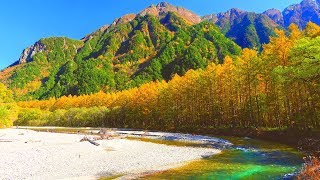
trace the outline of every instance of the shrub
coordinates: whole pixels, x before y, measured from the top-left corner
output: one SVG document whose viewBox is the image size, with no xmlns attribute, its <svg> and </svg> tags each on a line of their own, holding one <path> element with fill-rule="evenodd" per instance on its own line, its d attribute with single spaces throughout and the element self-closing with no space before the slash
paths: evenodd
<svg viewBox="0 0 320 180">
<path fill-rule="evenodd" d="M 27 126 L 42 126 L 46 124 L 47 122 L 48 116 L 50 112 L 48 111 L 43 111 L 39 109 L 24 109 L 19 112 L 17 121 L 14 122 L 14 125 Z"/>
<path fill-rule="evenodd" d="M 8 128 L 12 126 L 13 125 L 13 121 L 17 118 L 17 113 L 18 107 L 14 104 L 0 104 L 0 128 Z"/>
</svg>

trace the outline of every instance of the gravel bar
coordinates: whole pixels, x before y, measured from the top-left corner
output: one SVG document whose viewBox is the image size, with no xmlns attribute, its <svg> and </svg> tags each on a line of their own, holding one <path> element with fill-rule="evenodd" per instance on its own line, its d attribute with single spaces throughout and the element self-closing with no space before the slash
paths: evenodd
<svg viewBox="0 0 320 180">
<path fill-rule="evenodd" d="M 101 146 L 95 146 L 87 142 L 80 142 L 84 135 L 40 132 L 22 129 L 4 129 L 0 131 L 0 179 L 59 179 L 96 179 L 100 177 L 109 176 L 120 174 L 124 175 L 129 174 L 160 170 L 165 170 L 190 161 L 198 159 L 206 155 L 220 153 L 220 150 L 211 148 L 181 147 L 171 146 L 146 142 L 116 138 L 109 140 L 103 140 L 97 141 Z"/>
</svg>

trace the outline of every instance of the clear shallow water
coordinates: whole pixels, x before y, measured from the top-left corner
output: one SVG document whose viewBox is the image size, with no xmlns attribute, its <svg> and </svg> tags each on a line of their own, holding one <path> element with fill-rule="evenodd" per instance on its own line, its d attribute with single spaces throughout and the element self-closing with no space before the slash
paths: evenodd
<svg viewBox="0 0 320 180">
<path fill-rule="evenodd" d="M 155 174 L 145 177 L 145 179 L 293 179 L 293 174 L 299 170 L 303 162 L 301 154 L 293 148 L 280 144 L 245 138 L 221 137 L 228 140 L 233 143 L 233 146 L 222 151 L 222 153 L 211 157 L 190 163 L 183 167 Z"/>
<path fill-rule="evenodd" d="M 114 129 L 109 132 L 136 138 L 143 137 L 144 141 L 149 141 L 155 143 L 159 142 L 160 143 L 174 145 L 179 145 L 202 146 L 222 149 L 222 153 L 217 155 L 205 157 L 200 160 L 192 162 L 182 167 L 146 176 L 144 179 L 293 179 L 294 173 L 298 172 L 302 165 L 302 154 L 295 149 L 288 146 L 276 143 L 247 138 L 227 137 L 218 137 L 202 136 L 186 134 L 172 133 L 152 132 L 121 130 Z M 97 133 L 99 129 L 87 129 L 69 128 L 67 129 L 60 129 L 56 132 L 76 132 L 80 130 L 84 133 Z M 49 130 L 54 132 L 54 129 L 48 128 Z M 184 144 L 180 142 L 189 142 Z M 190 142 L 193 144 L 188 144 Z"/>
<path fill-rule="evenodd" d="M 171 142 L 176 142 L 178 146 L 182 142 L 192 142 L 196 144 L 196 146 L 202 146 L 222 149 L 222 153 L 217 155 L 206 157 L 200 160 L 190 163 L 183 167 L 158 173 L 144 177 L 144 179 L 260 179 L 294 179 L 294 174 L 299 171 L 303 163 L 302 154 L 295 149 L 291 147 L 281 144 L 253 139 L 248 138 L 226 137 L 215 137 L 195 135 L 174 133 L 149 132 L 145 133 L 137 131 L 123 131 L 122 134 L 128 134 L 138 136 L 142 134 L 144 139 L 149 138 L 156 142 L 155 140 L 159 140 L 159 142 L 169 141 L 171 146 L 175 144 Z"/>
</svg>

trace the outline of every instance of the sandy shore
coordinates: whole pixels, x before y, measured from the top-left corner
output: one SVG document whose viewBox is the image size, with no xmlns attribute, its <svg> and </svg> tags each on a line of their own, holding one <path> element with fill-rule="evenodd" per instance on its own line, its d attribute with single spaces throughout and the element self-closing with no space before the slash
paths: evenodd
<svg viewBox="0 0 320 180">
<path fill-rule="evenodd" d="M 87 142 L 80 142 L 84 135 L 70 134 L 63 134 L 40 132 L 18 129 L 6 129 L 0 131 L 0 179 L 68 179 L 72 178 L 79 179 L 95 179 L 104 176 L 108 176 L 120 174 L 127 174 L 168 169 L 199 158 L 203 155 L 219 153 L 220 150 L 205 148 L 177 147 L 138 141 L 127 140 L 118 138 L 110 140 L 97 141 L 101 146 L 95 146 Z"/>
</svg>

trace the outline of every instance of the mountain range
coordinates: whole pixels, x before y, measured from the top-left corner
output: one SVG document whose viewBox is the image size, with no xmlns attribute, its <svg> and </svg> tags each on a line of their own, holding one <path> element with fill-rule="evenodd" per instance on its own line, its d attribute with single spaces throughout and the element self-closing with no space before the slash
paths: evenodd
<svg viewBox="0 0 320 180">
<path fill-rule="evenodd" d="M 223 13 L 213 14 L 202 17 L 202 20 L 207 20 L 212 22 L 219 26 L 222 31 L 226 34 L 226 36 L 232 39 L 239 45 L 244 48 L 256 48 L 260 49 L 263 43 L 269 43 L 269 36 L 274 35 L 274 29 L 277 28 L 282 29 L 286 29 L 293 23 L 299 26 L 299 28 L 303 29 L 309 21 L 320 24 L 320 0 L 304 0 L 299 4 L 292 5 L 288 7 L 282 12 L 276 9 L 269 9 L 262 13 L 257 13 L 244 11 L 235 8 Z"/>
<path fill-rule="evenodd" d="M 105 26 L 79 40 L 75 40 L 64 37 L 54 37 L 41 39 L 23 51 L 18 61 L 0 72 L 0 81 L 8 85 L 19 99 L 46 99 L 52 97 L 58 97 L 70 94 L 74 95 L 94 93 L 100 91 L 117 91 L 138 86 L 149 81 L 164 80 L 169 80 L 176 74 L 183 75 L 190 69 L 205 68 L 210 62 L 223 63 L 225 56 L 238 56 L 241 52 L 241 48 L 255 48 L 260 50 L 263 44 L 269 42 L 269 36 L 274 35 L 275 28 L 286 29 L 291 23 L 295 23 L 302 29 L 309 20 L 320 25 L 320 0 L 305 0 L 298 4 L 290 6 L 282 12 L 273 8 L 262 13 L 247 12 L 236 8 L 223 13 L 208 15 L 201 17 L 184 8 L 174 6 L 164 2 L 149 7 L 136 14 L 129 14 L 117 19 L 110 25 Z"/>
</svg>

